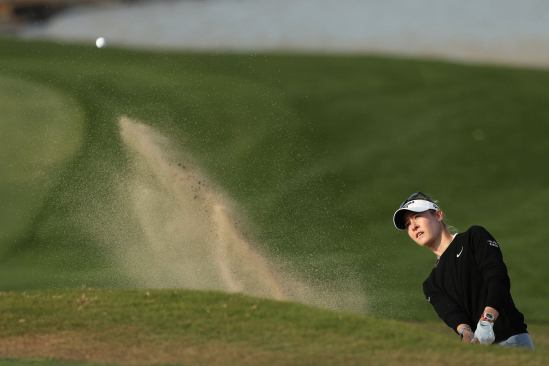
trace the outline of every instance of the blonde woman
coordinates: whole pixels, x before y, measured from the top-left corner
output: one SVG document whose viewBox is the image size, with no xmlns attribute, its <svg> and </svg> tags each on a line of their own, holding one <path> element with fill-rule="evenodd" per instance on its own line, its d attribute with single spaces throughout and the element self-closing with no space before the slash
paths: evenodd
<svg viewBox="0 0 549 366">
<path fill-rule="evenodd" d="M 415 243 L 432 251 L 438 257 L 435 266 L 423 286 L 425 296 L 441 319 L 460 336 L 463 342 L 488 345 L 494 343 L 506 347 L 514 347 L 535 348 L 527 331 L 523 314 L 517 310 L 510 293 L 510 281 L 499 244 L 487 230 L 479 226 L 473 226 L 463 233 L 452 234 L 444 220 L 444 214 L 437 204 L 425 194 L 418 192 L 409 197 L 394 214 L 393 221 L 396 229 L 405 230 Z"/>
</svg>

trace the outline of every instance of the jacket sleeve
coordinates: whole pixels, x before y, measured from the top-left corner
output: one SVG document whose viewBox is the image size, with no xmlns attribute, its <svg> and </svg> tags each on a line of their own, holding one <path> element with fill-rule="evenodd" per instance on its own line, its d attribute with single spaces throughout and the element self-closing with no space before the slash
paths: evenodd
<svg viewBox="0 0 549 366">
<path fill-rule="evenodd" d="M 480 226 L 476 226 L 471 229 L 472 249 L 479 270 L 488 288 L 487 298 L 485 306 L 489 306 L 494 308 L 500 313 L 509 301 L 510 293 L 510 281 L 506 266 L 503 260 L 503 256 L 499 245 L 489 232 Z"/>
<path fill-rule="evenodd" d="M 438 316 L 451 328 L 457 333 L 457 327 L 461 324 L 467 324 L 471 326 L 473 325 L 470 318 L 465 310 L 447 296 L 442 290 L 437 287 L 431 275 L 423 284 L 424 295 L 434 308 Z"/>
</svg>

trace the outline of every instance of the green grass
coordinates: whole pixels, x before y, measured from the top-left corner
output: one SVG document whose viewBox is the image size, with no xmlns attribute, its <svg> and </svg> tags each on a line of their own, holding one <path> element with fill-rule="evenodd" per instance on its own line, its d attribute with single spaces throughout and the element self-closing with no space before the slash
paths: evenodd
<svg viewBox="0 0 549 366">
<path fill-rule="evenodd" d="M 0 365 L 5 366 L 44 366 L 55 365 L 72 366 L 76 366 L 83 365 L 92 366 L 96 364 L 80 362 L 61 361 L 53 359 L 48 358 L 44 359 L 39 358 L 37 359 L 0 359 Z"/>
<path fill-rule="evenodd" d="M 55 184 L 56 168 L 71 159 L 78 151 L 83 140 L 83 119 L 77 104 L 60 91 L 42 84 L 7 75 L 0 75 L 0 104 L 2 112 L 2 118 L 0 122 L 1 135 L 0 154 L 0 168 L 2 175 L 0 182 L 0 191 L 4 193 L 0 210 L 0 239 L 2 243 L 0 256 L 4 255 L 14 246 L 18 239 L 32 229 L 34 220 L 49 190 Z"/>
<path fill-rule="evenodd" d="M 141 362 L 158 364 L 219 365 L 255 364 L 288 365 L 373 364 L 377 365 L 408 364 L 435 364 L 460 365 L 465 358 L 469 362 L 490 365 L 524 364 L 543 365 L 549 355 L 549 341 L 547 337 L 537 340 L 535 331 L 531 334 L 537 347 L 534 351 L 464 345 L 449 329 L 443 330 L 428 324 L 413 324 L 321 309 L 299 304 L 260 299 L 238 294 L 181 290 L 103 290 L 85 288 L 78 290 L 45 290 L 34 292 L 13 292 L 0 294 L 0 350 L 15 341 L 25 345 L 25 351 L 45 360 L 45 364 L 54 361 L 87 361 L 93 363 L 122 364 Z M 546 325 L 537 327 L 547 334 L 549 330 Z M 8 352 L 18 352 L 16 347 Z"/>
<path fill-rule="evenodd" d="M 114 265 L 106 249 L 111 243 L 99 241 L 85 224 L 91 212 L 102 211 L 106 221 L 112 213 L 105 209 L 112 187 L 108 175 L 126 165 L 116 122 L 121 115 L 128 115 L 172 136 L 183 150 L 189 151 L 209 176 L 243 207 L 250 225 L 250 236 L 270 253 L 325 282 L 335 282 L 340 273 L 351 271 L 368 295 L 368 315 L 412 321 L 437 320 L 433 311 L 423 297 L 421 283 L 427 276 L 435 258 L 392 227 L 391 216 L 404 197 L 420 189 L 438 198 L 452 225 L 464 231 L 472 224 L 484 225 L 499 241 L 510 273 L 515 303 L 529 322 L 548 322 L 549 276 L 543 219 L 549 199 L 547 162 L 549 105 L 545 102 L 549 78 L 548 71 L 465 65 L 429 61 L 358 56 L 237 55 L 146 52 L 0 39 L 0 113 L 11 117 L 1 122 L 0 226 L 2 245 L 0 260 L 0 289 L 11 290 L 89 286 L 132 287 L 131 281 Z M 15 123 L 25 123 L 26 130 L 13 129 Z M 32 167 L 41 172 L 35 176 L 27 173 Z"/>
</svg>

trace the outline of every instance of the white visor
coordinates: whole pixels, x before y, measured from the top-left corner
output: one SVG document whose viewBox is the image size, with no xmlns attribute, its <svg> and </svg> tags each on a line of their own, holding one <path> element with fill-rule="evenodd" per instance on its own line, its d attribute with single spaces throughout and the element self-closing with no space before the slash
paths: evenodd
<svg viewBox="0 0 549 366">
<path fill-rule="evenodd" d="M 436 204 L 430 201 L 424 200 L 414 200 L 404 203 L 401 208 L 396 211 L 393 217 L 393 221 L 396 228 L 400 230 L 405 230 L 404 221 L 403 222 L 404 215 L 406 211 L 420 212 L 424 212 L 428 210 L 437 210 L 440 208 Z"/>
</svg>

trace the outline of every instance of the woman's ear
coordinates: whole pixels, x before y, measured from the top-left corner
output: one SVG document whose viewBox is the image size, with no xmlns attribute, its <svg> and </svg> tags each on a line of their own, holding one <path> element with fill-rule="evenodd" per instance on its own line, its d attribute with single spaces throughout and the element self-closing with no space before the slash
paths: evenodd
<svg viewBox="0 0 549 366">
<path fill-rule="evenodd" d="M 444 214 L 443 214 L 442 210 L 438 209 L 436 212 L 437 216 L 437 220 L 440 222 L 442 222 L 444 218 Z"/>
</svg>

